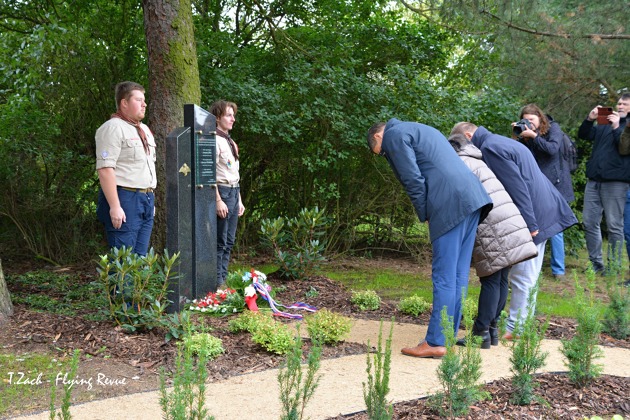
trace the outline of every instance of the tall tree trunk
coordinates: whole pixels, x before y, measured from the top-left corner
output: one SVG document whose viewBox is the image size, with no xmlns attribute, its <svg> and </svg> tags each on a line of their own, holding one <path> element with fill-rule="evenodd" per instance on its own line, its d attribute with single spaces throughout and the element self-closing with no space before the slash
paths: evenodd
<svg viewBox="0 0 630 420">
<path fill-rule="evenodd" d="M 1 260 L 0 261 L 0 326 L 13 314 L 13 307 L 8 289 L 5 281 Z"/>
<path fill-rule="evenodd" d="M 155 136 L 158 145 L 157 160 L 158 187 L 156 191 L 156 215 L 151 245 L 160 253 L 166 245 L 165 160 L 165 141 L 167 136 L 173 129 L 183 126 L 183 105 L 187 103 L 200 104 L 201 96 L 198 65 L 193 26 L 191 0 L 143 0 L 144 22 L 148 56 L 149 103 L 148 108 L 149 119 L 148 124 Z"/>
</svg>

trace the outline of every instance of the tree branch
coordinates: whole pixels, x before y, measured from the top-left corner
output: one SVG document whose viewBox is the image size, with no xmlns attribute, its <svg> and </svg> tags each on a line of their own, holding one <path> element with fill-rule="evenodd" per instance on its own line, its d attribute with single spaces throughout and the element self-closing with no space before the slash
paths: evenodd
<svg viewBox="0 0 630 420">
<path fill-rule="evenodd" d="M 480 14 L 489 16 L 491 18 L 497 21 L 508 28 L 535 35 L 541 36 L 570 39 L 591 39 L 595 40 L 612 39 L 630 39 L 630 35 L 626 34 L 594 34 L 574 35 L 567 33 L 557 33 L 541 31 L 526 28 L 518 26 L 510 22 L 505 21 L 498 16 L 485 10 L 480 10 Z"/>
</svg>

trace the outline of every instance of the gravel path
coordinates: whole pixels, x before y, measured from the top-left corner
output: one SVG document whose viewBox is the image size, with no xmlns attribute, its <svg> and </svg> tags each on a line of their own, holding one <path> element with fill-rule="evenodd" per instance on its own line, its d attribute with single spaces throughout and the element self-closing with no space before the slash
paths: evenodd
<svg viewBox="0 0 630 420">
<path fill-rule="evenodd" d="M 211 415 L 218 419 L 279 419 L 281 411 L 277 379 L 277 369 L 233 377 L 226 380 L 207 384 L 207 406 Z M 321 419 L 364 410 L 362 383 L 367 380 L 366 365 L 366 355 L 356 355 L 322 361 L 320 371 L 321 379 L 312 401 L 307 405 L 305 418 Z M 400 348 L 416 345 L 426 331 L 426 327 L 410 324 L 396 323 L 394 327 L 389 399 L 393 402 L 409 400 L 433 393 L 440 388 L 436 375 L 436 369 L 440 361 L 433 359 L 419 359 L 403 356 L 400 352 Z M 159 402 L 159 392 L 145 392 L 71 406 L 71 413 L 74 419 L 104 420 L 121 419 L 130 420 L 137 419 L 141 420 L 162 418 Z M 509 365 L 510 349 L 506 346 L 500 345 L 481 352 L 483 361 L 483 382 L 510 376 Z M 605 357 L 599 362 L 604 364 L 603 374 L 630 377 L 630 350 L 618 348 L 603 348 Z M 348 341 L 367 342 L 374 346 L 378 341 L 379 322 L 374 321 L 356 320 Z M 560 351 L 560 342 L 556 340 L 543 340 L 543 350 L 549 352 L 544 372 L 566 371 Z M 49 412 L 44 412 L 17 418 L 21 419 L 49 419 Z M 384 322 L 383 341 L 388 336 L 390 323 Z"/>
</svg>

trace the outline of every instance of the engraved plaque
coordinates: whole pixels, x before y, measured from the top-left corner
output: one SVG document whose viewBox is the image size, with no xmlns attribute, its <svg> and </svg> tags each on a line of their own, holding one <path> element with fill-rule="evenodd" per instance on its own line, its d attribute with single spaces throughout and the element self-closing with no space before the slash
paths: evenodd
<svg viewBox="0 0 630 420">
<path fill-rule="evenodd" d="M 195 155 L 196 163 L 195 167 L 196 173 L 196 178 L 195 183 L 197 187 L 208 187 L 216 184 L 216 169 L 215 165 L 216 145 L 216 137 L 214 133 L 208 134 L 195 133 Z"/>
</svg>

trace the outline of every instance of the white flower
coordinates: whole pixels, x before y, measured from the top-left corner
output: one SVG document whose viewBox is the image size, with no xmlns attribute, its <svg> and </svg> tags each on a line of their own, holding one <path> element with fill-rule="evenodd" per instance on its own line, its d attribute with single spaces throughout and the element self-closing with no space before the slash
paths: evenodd
<svg viewBox="0 0 630 420">
<path fill-rule="evenodd" d="M 244 290 L 244 293 L 245 297 L 251 297 L 255 295 L 256 293 L 256 291 L 254 287 L 250 285 L 251 286 L 247 286 Z"/>
<path fill-rule="evenodd" d="M 205 308 L 201 308 L 200 311 L 202 312 L 206 312 L 206 308 L 204 307 Z"/>
</svg>

